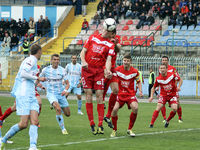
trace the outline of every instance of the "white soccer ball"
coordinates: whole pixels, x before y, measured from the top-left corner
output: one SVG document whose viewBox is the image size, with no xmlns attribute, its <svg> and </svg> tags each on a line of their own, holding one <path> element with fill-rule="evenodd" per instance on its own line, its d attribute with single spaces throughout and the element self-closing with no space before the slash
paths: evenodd
<svg viewBox="0 0 200 150">
<path fill-rule="evenodd" d="M 103 24 L 103 28 L 108 31 L 112 31 L 116 29 L 116 21 L 112 18 L 109 18 L 105 19 L 105 20 Z"/>
</svg>

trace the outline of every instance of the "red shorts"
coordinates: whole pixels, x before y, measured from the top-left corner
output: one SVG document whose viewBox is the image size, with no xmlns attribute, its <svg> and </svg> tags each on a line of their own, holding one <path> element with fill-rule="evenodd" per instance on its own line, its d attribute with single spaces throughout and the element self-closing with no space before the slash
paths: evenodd
<svg viewBox="0 0 200 150">
<path fill-rule="evenodd" d="M 133 102 L 137 102 L 138 104 L 137 97 L 135 96 L 128 96 L 124 98 L 120 97 L 120 99 L 117 95 L 117 101 L 119 104 L 121 109 L 126 102 L 127 105 L 129 110 L 130 108 L 131 110 L 130 104 Z"/>
<path fill-rule="evenodd" d="M 40 96 L 40 95 L 36 89 L 35 94 L 36 97 Z"/>
<path fill-rule="evenodd" d="M 107 93 L 107 91 L 109 87 L 112 82 L 118 82 L 117 74 L 116 73 L 115 69 L 113 69 L 111 70 L 113 74 L 111 79 L 109 79 L 105 78 L 104 85 L 104 93 Z"/>
<path fill-rule="evenodd" d="M 176 96 L 179 100 L 179 94 L 180 93 L 176 92 Z"/>
<path fill-rule="evenodd" d="M 104 71 L 103 67 L 96 68 L 94 67 L 88 66 L 88 69 L 86 69 L 82 68 L 82 78 L 81 76 L 82 84 L 84 89 L 89 89 L 100 90 L 104 90 Z"/>
<path fill-rule="evenodd" d="M 172 103 L 173 104 L 177 104 L 177 96 L 159 96 L 158 103 L 160 103 L 164 105 L 168 102 L 170 107 Z"/>
</svg>

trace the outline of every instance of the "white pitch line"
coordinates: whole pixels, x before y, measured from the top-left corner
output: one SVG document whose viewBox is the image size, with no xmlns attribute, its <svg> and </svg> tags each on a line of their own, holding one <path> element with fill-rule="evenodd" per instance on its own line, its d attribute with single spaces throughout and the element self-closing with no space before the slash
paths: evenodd
<svg viewBox="0 0 200 150">
<path fill-rule="evenodd" d="M 104 141 L 109 140 L 113 140 L 125 138 L 130 137 L 128 136 L 119 136 L 121 137 L 108 138 L 104 138 L 92 140 L 83 141 L 73 142 L 69 142 L 62 144 L 51 144 L 43 145 L 39 145 L 38 148 L 49 147 L 59 146 L 68 145 L 73 145 L 85 143 L 90 143 Z M 161 134 L 172 133 L 182 132 L 195 131 L 200 130 L 200 128 L 189 128 L 187 129 L 176 130 L 162 131 L 158 132 L 142 133 L 136 134 L 136 138 L 138 136 L 153 135 Z M 7 150 L 21 150 L 30 148 L 28 147 L 21 147 L 20 148 L 10 149 Z"/>
</svg>

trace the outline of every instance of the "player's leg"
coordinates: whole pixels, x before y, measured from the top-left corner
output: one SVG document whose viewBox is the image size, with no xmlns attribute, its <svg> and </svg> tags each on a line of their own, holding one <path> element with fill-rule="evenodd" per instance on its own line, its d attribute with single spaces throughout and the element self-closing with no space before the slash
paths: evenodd
<svg viewBox="0 0 200 150">
<path fill-rule="evenodd" d="M 153 113 L 151 122 L 149 127 L 152 128 L 153 128 L 154 123 L 156 120 L 161 109 L 164 105 L 162 103 L 158 103 L 156 109 Z"/>
<path fill-rule="evenodd" d="M 9 107 L 4 113 L 1 117 L 0 115 L 0 125 L 1 127 L 3 123 L 3 119 L 4 121 L 8 116 L 12 114 L 12 112 L 15 112 L 16 110 L 16 103 L 14 102 L 13 106 Z"/>
<path fill-rule="evenodd" d="M 118 115 L 117 114 L 120 107 L 120 103 L 117 101 L 115 104 L 111 114 L 112 123 L 114 127 L 113 126 L 113 130 L 110 136 L 111 137 L 115 137 L 116 136 L 117 126 Z"/>
<path fill-rule="evenodd" d="M 132 131 L 132 129 L 136 120 L 137 116 L 138 109 L 138 105 L 137 101 L 133 101 L 133 103 L 132 101 L 130 105 L 129 105 L 132 111 L 130 115 L 130 119 L 129 126 L 127 132 L 130 136 L 135 136 L 135 135 Z"/>
<path fill-rule="evenodd" d="M 73 90 L 74 94 L 78 95 L 77 96 L 77 101 L 78 109 L 78 113 L 79 115 L 83 115 L 82 111 L 81 110 L 82 105 L 82 101 L 81 97 L 82 99 L 81 94 L 81 87 L 77 88 L 76 86 Z"/>
<path fill-rule="evenodd" d="M 104 134 L 103 126 L 104 112 L 103 96 L 103 94 L 104 91 L 103 90 L 96 90 L 96 95 L 97 105 L 98 119 L 99 120 L 98 127 L 98 133 L 100 134 Z"/>
<path fill-rule="evenodd" d="M 181 123 L 183 122 L 182 117 L 182 108 L 180 104 L 179 97 L 178 99 L 178 110 L 177 108 L 178 120 L 179 118 L 178 122 Z"/>
<path fill-rule="evenodd" d="M 176 114 L 178 105 L 177 102 L 177 97 L 173 97 L 172 99 L 170 99 L 169 103 L 170 101 L 170 105 L 172 109 L 172 110 L 169 115 L 169 116 L 166 121 L 165 126 L 165 128 L 167 128 L 169 124 L 169 122 Z"/>
<path fill-rule="evenodd" d="M 2 115 L 2 110 L 0 105 L 0 118 Z"/>
<path fill-rule="evenodd" d="M 104 90 L 103 97 L 104 109 L 106 109 L 105 98 L 107 92 L 109 88 L 110 83 L 110 79 L 105 79 L 104 82 Z"/>
<path fill-rule="evenodd" d="M 162 115 L 165 123 L 166 120 L 166 107 L 164 105 L 161 109 L 161 110 Z"/>
</svg>

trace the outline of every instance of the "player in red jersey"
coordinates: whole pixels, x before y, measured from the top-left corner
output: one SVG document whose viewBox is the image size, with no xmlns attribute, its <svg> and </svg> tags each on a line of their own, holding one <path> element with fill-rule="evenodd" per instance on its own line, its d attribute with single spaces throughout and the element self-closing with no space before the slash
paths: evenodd
<svg viewBox="0 0 200 150">
<path fill-rule="evenodd" d="M 166 64 L 162 64 L 159 69 L 160 69 L 160 75 L 157 77 L 153 87 L 151 90 L 151 97 L 149 98 L 149 102 L 152 102 L 153 98 L 153 93 L 155 92 L 155 88 L 159 86 L 160 86 L 160 95 L 159 97 L 157 106 L 155 111 L 154 111 L 150 125 L 150 128 L 153 128 L 154 123 L 158 116 L 159 112 L 164 105 L 168 102 L 172 109 L 169 116 L 166 121 L 165 126 L 165 128 L 167 128 L 169 124 L 169 121 L 175 116 L 177 109 L 177 104 L 178 104 L 177 100 L 177 96 L 176 92 L 179 91 L 183 81 L 182 80 L 177 73 L 169 72 L 167 72 L 167 66 Z M 177 83 L 179 83 L 178 86 L 177 88 Z"/>
<path fill-rule="evenodd" d="M 131 66 L 131 58 L 130 54 L 125 54 L 124 58 L 123 59 L 123 65 L 116 68 L 116 71 L 118 79 L 119 90 L 116 103 L 115 104 L 111 116 L 112 114 L 112 122 L 114 126 L 113 130 L 110 136 L 113 137 L 115 137 L 116 136 L 117 126 L 118 115 L 117 114 L 118 110 L 126 103 L 128 105 L 128 109 L 131 109 L 132 111 L 130 115 L 130 119 L 129 126 L 127 132 L 130 136 L 135 136 L 135 135 L 132 131 L 132 129 L 136 120 L 137 116 L 138 108 L 138 103 L 136 95 L 136 91 L 134 87 L 134 81 L 136 81 L 138 85 L 139 90 L 139 94 L 141 97 L 143 96 L 142 91 L 142 86 L 139 78 L 139 74 L 138 70 Z"/>
<path fill-rule="evenodd" d="M 4 113 L 5 114 L 0 115 L 0 129 L 2 127 L 3 123 L 4 120 L 14 112 L 16 111 L 16 102 L 14 102 L 13 106 L 9 107 Z M 42 106 L 42 101 L 40 96 L 36 88 L 35 87 L 36 97 L 38 101 L 39 107 L 39 114 L 40 114 Z M 35 84 L 37 84 L 37 87 L 41 87 L 39 88 L 44 89 L 44 88 L 39 82 Z M 40 66 L 38 65 L 37 64 L 38 70 L 37 76 L 39 76 L 40 70 Z"/>
<path fill-rule="evenodd" d="M 115 66 L 117 55 L 117 54 L 120 50 L 121 46 L 120 36 L 118 35 L 116 35 L 116 30 L 114 30 L 112 36 L 111 40 L 115 45 L 115 55 L 113 56 L 111 61 L 112 65 L 111 70 L 112 74 L 112 78 L 111 79 L 105 78 L 105 82 L 104 84 L 105 86 L 103 96 L 103 101 L 105 100 L 105 96 L 110 85 L 112 92 L 109 99 L 108 106 L 108 110 L 106 116 L 105 118 L 104 116 L 104 121 L 107 123 L 110 128 L 114 128 L 113 127 L 112 123 L 110 119 L 112 110 L 114 106 L 117 99 L 117 95 L 119 90 L 118 86 L 118 82 L 117 75 L 115 70 Z"/>
<path fill-rule="evenodd" d="M 105 29 L 103 29 L 103 33 L 101 34 L 95 35 L 91 35 L 87 41 L 86 41 L 82 50 L 80 54 L 81 58 L 82 66 L 82 77 L 81 77 L 83 88 L 86 94 L 86 109 L 92 132 L 94 135 L 99 134 L 104 134 L 103 124 L 104 112 L 103 96 L 104 86 L 104 66 L 105 68 L 105 75 L 109 78 L 113 77 L 112 76 L 111 67 L 111 60 L 112 58 L 115 54 L 114 48 L 114 44 L 110 41 L 110 39 L 112 35 L 112 31 L 109 31 Z M 92 92 L 92 89 L 94 89 L 96 93 L 97 107 L 99 121 L 98 126 L 98 131 L 94 123 L 93 114 Z M 112 18 L 107 18 L 110 19 Z"/>
<path fill-rule="evenodd" d="M 163 56 L 162 59 L 162 64 L 165 64 L 169 67 L 167 69 L 169 70 L 166 72 L 170 72 L 177 73 L 177 72 L 176 68 L 170 65 L 169 64 L 169 58 L 167 56 Z M 182 108 L 180 104 L 179 97 L 179 95 L 177 91 L 178 106 L 177 112 L 178 116 L 178 120 L 179 118 L 178 122 L 181 123 L 183 122 L 182 117 Z M 161 110 L 162 114 L 162 115 L 164 119 L 165 122 L 166 118 L 166 110 L 165 105 L 164 108 L 163 106 Z"/>
</svg>

